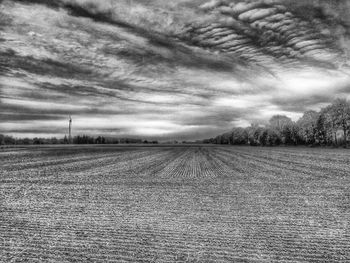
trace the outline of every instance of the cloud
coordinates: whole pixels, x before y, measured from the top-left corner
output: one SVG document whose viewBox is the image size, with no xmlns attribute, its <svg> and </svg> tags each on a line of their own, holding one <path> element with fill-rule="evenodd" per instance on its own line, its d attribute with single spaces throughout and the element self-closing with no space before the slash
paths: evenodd
<svg viewBox="0 0 350 263">
<path fill-rule="evenodd" d="M 280 1 L 213 1 L 201 6 L 205 11 L 213 15 L 213 20 L 207 23 L 192 23 L 188 29 L 188 41 L 194 45 L 198 45 L 213 51 L 237 58 L 241 58 L 249 62 L 265 67 L 269 65 L 270 69 L 274 71 L 278 68 L 298 63 L 304 65 L 316 65 L 320 67 L 336 68 L 344 62 L 344 54 L 348 50 L 344 46 L 344 34 L 330 34 L 334 28 L 344 27 L 345 21 L 336 19 L 334 15 L 323 12 L 323 17 L 317 11 L 320 7 L 310 4 L 302 9 L 298 3 L 294 5 L 288 1 Z M 311 10 L 307 18 L 301 10 Z M 334 36 L 338 40 L 334 43 Z"/>
<path fill-rule="evenodd" d="M 287 114 L 295 119 L 308 109 L 318 109 L 338 96 L 349 96 L 349 33 L 350 23 L 348 15 L 350 7 L 348 1 L 322 1 L 259 0 L 255 1 L 231 0 L 214 1 L 198 0 L 165 1 L 159 0 L 123 0 L 117 1 L 73 0 L 46 1 L 42 0 L 10 1 L 1 1 L 0 18 L 0 131 L 18 135 L 32 135 L 36 133 L 62 135 L 66 132 L 67 116 L 73 115 L 75 133 L 141 136 L 190 139 L 211 136 L 229 130 L 236 125 L 245 125 L 259 120 L 266 121 L 274 114 Z"/>
</svg>

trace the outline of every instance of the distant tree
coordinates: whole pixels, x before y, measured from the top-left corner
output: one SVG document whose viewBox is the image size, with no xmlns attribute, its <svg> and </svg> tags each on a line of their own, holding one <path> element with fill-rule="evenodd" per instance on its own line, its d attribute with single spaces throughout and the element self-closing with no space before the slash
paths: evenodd
<svg viewBox="0 0 350 263">
<path fill-rule="evenodd" d="M 307 144 L 315 144 L 317 139 L 317 122 L 319 118 L 319 114 L 315 111 L 308 111 L 304 113 L 304 115 L 297 121 L 297 125 L 299 129 L 299 135 L 303 142 Z"/>
<path fill-rule="evenodd" d="M 23 139 L 21 144 L 25 145 L 29 145 L 34 143 L 33 142 L 32 140 L 28 138 L 25 138 Z"/>
<path fill-rule="evenodd" d="M 229 144 L 230 142 L 231 133 L 229 132 L 227 133 L 226 133 L 220 136 L 220 144 Z"/>
<path fill-rule="evenodd" d="M 95 144 L 105 144 L 106 140 L 104 137 L 98 136 L 95 140 Z"/>
<path fill-rule="evenodd" d="M 291 122 L 291 123 L 284 125 L 283 129 L 281 133 L 281 141 L 283 144 L 290 145 L 296 145 L 300 143 L 299 129 L 298 125 L 294 122 Z"/>
<path fill-rule="evenodd" d="M 39 138 L 35 137 L 34 139 L 33 137 L 33 144 L 36 145 L 48 144 L 48 140 L 46 140 L 43 138 Z"/>
<path fill-rule="evenodd" d="M 271 135 L 271 137 L 273 133 L 273 137 L 279 137 L 279 139 L 275 141 L 278 142 L 276 141 L 280 142 L 278 144 L 282 143 L 286 144 L 290 144 L 292 140 L 291 135 L 291 131 L 295 128 L 291 128 L 293 127 L 293 121 L 288 117 L 284 115 L 274 115 L 269 121 L 269 126 L 270 130 L 269 132 Z"/>
<path fill-rule="evenodd" d="M 73 144 L 80 144 L 81 140 L 81 138 L 78 134 L 77 136 L 74 136 L 73 139 Z"/>
<path fill-rule="evenodd" d="M 247 137 L 247 144 L 254 146 L 255 146 L 255 141 L 254 137 L 255 129 L 257 128 L 255 124 L 250 124 L 252 125 L 245 128 L 245 129 Z"/>
<path fill-rule="evenodd" d="M 93 138 L 95 137 L 85 136 L 85 138 L 86 142 L 84 143 L 89 144 L 94 144 L 95 139 Z"/>
<path fill-rule="evenodd" d="M 81 136 L 79 135 L 73 138 L 73 143 L 76 144 L 94 144 L 95 140 L 94 138 L 86 135 Z"/>
<path fill-rule="evenodd" d="M 268 129 L 265 128 L 261 130 L 259 136 L 259 141 L 260 145 L 265 146 L 269 145 L 268 144 Z"/>
<path fill-rule="evenodd" d="M 5 145 L 15 145 L 16 143 L 16 139 L 11 136 L 4 135 L 6 136 L 3 137 L 3 141 Z"/>
<path fill-rule="evenodd" d="M 248 144 L 252 146 L 256 146 L 261 145 L 260 137 L 263 131 L 263 128 L 258 125 L 259 124 L 250 124 L 252 125 L 246 128 L 246 133 L 248 138 L 247 140 Z"/>
<path fill-rule="evenodd" d="M 280 145 L 282 141 L 281 142 L 280 134 L 279 132 L 275 130 L 270 128 L 271 129 L 267 129 L 266 144 L 268 146 L 276 146 Z"/>
<path fill-rule="evenodd" d="M 344 142 L 346 145 L 346 141 L 350 124 L 350 104 L 344 99 L 336 99 L 331 106 L 331 117 L 333 118 L 333 122 L 337 130 L 338 129 L 342 129 L 344 135 L 343 140 L 344 138 Z"/>
<path fill-rule="evenodd" d="M 248 143 L 248 133 L 246 129 L 239 127 L 238 128 L 234 128 L 232 131 L 232 140 L 233 144 L 238 145 L 243 145 Z"/>
<path fill-rule="evenodd" d="M 333 145 L 338 145 L 338 141 L 337 134 L 338 127 L 336 122 L 336 118 L 334 109 L 332 105 L 330 105 L 321 110 L 321 115 L 322 114 L 324 118 L 324 122 L 323 124 L 326 131 L 326 135 L 329 139 L 330 136 Z"/>
<path fill-rule="evenodd" d="M 219 135 L 214 138 L 214 143 L 217 144 L 221 144 L 221 135 Z"/>
<path fill-rule="evenodd" d="M 333 140 L 332 139 L 332 132 L 329 132 L 329 130 L 327 130 L 327 123 L 326 116 L 323 110 L 321 110 L 321 111 L 318 115 L 318 117 L 316 123 L 316 141 L 321 145 L 328 145 L 332 144 Z"/>
<path fill-rule="evenodd" d="M 59 142 L 59 141 L 56 137 L 52 137 L 51 139 L 50 137 L 50 143 L 53 144 L 58 144 Z"/>
<path fill-rule="evenodd" d="M 288 117 L 284 115 L 274 115 L 269 121 L 270 127 L 275 130 L 279 132 L 283 132 L 282 131 L 286 125 L 290 125 L 292 122 L 292 120 Z"/>
</svg>

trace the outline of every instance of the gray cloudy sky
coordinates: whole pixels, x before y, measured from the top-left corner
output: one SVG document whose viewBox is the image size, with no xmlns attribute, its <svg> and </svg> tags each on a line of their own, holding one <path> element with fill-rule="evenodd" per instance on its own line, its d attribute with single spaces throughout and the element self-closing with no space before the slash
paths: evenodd
<svg viewBox="0 0 350 263">
<path fill-rule="evenodd" d="M 305 110 L 313 109 L 317 110 L 326 105 L 336 97 L 350 98 L 350 0 L 308 0 L 303 1 L 281 0 L 262 0 L 254 1 L 232 0 L 222 1 L 190 0 L 167 1 L 161 0 L 26 0 L 18 1 L 0 0 L 0 132 L 17 136 L 62 136 L 67 132 L 68 116 L 73 115 L 74 133 L 123 136 L 128 135 L 182 139 L 205 138 L 229 130 L 234 126 L 245 126 L 252 122 L 268 120 L 273 114 L 285 114 L 296 120 Z"/>
</svg>

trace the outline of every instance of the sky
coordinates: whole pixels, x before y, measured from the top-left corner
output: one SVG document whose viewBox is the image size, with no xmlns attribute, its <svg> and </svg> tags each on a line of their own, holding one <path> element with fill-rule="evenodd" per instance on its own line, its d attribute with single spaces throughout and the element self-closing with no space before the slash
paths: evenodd
<svg viewBox="0 0 350 263">
<path fill-rule="evenodd" d="M 149 138 L 193 140 L 212 137 L 238 126 L 247 126 L 251 123 L 265 124 L 273 115 L 284 114 L 296 121 L 306 110 L 318 110 L 332 102 L 336 98 L 350 98 L 350 0 L 254 0 L 180 0 L 176 1 L 152 0 L 0 0 L 0 132 L 18 137 L 63 137 L 68 131 L 69 114 L 73 120 L 73 135 L 82 134 L 120 137 L 127 136 Z"/>
</svg>

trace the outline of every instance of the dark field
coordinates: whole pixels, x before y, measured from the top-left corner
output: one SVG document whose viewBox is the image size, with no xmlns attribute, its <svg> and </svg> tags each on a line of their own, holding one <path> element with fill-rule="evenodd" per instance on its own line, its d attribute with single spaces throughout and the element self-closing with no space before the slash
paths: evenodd
<svg viewBox="0 0 350 263">
<path fill-rule="evenodd" d="M 350 262 L 350 150 L 290 148 L 264 148 L 205 146 L 184 146 L 180 147 L 60 147 L 7 149 L 0 151 L 0 262 L 240 262 Z"/>
</svg>

